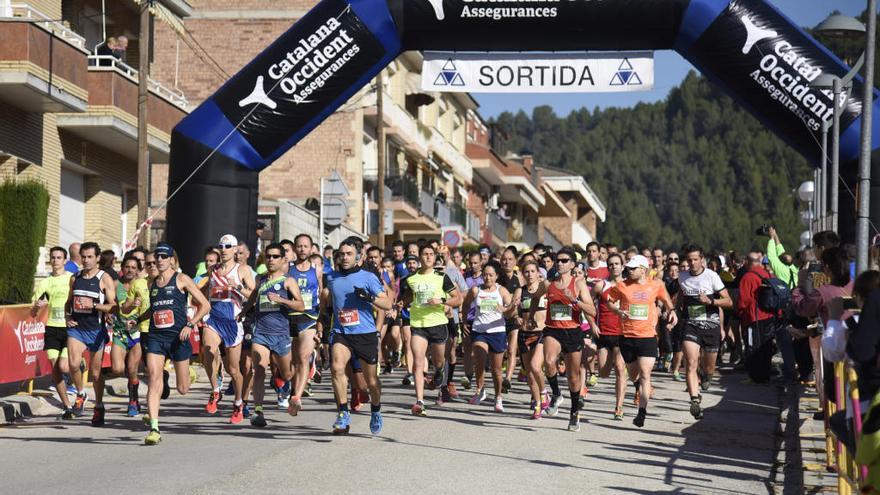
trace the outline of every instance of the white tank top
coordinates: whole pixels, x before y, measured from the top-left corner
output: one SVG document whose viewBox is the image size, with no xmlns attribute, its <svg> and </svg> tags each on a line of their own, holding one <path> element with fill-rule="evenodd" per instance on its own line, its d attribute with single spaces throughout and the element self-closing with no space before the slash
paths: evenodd
<svg viewBox="0 0 880 495">
<path fill-rule="evenodd" d="M 505 321 L 502 313 L 498 311 L 498 307 L 504 303 L 500 291 L 500 286 L 496 286 L 495 291 L 485 291 L 481 287 L 473 304 L 477 308 L 476 315 L 471 331 L 478 333 L 494 333 L 505 332 Z"/>
<path fill-rule="evenodd" d="M 223 275 L 219 268 L 211 272 L 209 294 L 211 303 L 227 302 L 235 306 L 236 317 L 241 308 L 243 299 L 242 294 L 236 289 L 242 282 L 239 273 L 240 264 L 236 264 L 227 274 Z"/>
</svg>

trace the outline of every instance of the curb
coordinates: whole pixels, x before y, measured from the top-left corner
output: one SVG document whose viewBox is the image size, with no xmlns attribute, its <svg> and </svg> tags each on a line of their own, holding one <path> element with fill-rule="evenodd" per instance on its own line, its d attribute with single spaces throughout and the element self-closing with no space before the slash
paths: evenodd
<svg viewBox="0 0 880 495">
<path fill-rule="evenodd" d="M 23 418 L 38 416 L 53 416 L 58 414 L 62 411 L 49 403 L 46 399 L 37 396 L 23 395 L 16 395 L 0 398 L 0 424 L 9 424 L 14 422 Z"/>
</svg>

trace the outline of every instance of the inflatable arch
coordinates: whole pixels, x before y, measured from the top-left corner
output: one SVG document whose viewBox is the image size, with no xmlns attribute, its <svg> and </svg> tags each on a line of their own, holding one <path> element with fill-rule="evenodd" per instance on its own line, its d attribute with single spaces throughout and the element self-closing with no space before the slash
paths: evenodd
<svg viewBox="0 0 880 495">
<path fill-rule="evenodd" d="M 178 247 L 183 267 L 199 261 L 202 249 L 226 232 L 247 233 L 245 240 L 254 245 L 259 173 L 311 131 L 405 50 L 528 51 L 636 50 L 675 49 L 773 131 L 809 159 L 818 162 L 822 121 L 831 119 L 832 94 L 812 88 L 811 83 L 824 71 L 841 77 L 849 71 L 845 64 L 764 0 L 323 0 L 176 126 L 172 134 L 169 191 L 186 182 L 179 196 L 168 204 L 168 240 Z M 854 183 L 859 150 L 862 79 L 856 79 L 850 98 L 841 98 L 841 172 L 847 182 Z M 841 225 L 852 227 L 855 209 L 841 188 Z M 880 119 L 874 119 L 874 148 L 878 149 Z M 872 184 L 873 197 L 880 198 L 878 186 Z"/>
</svg>

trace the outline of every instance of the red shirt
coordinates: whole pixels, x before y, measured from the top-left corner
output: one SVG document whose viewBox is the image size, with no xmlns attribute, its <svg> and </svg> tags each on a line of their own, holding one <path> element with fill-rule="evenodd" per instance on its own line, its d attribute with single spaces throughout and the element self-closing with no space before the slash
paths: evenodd
<svg viewBox="0 0 880 495">
<path fill-rule="evenodd" d="M 611 282 L 606 280 L 602 293 L 598 299 L 598 325 L 600 334 L 612 336 L 621 335 L 622 329 L 619 315 L 615 311 L 611 309 L 611 304 L 617 301 L 609 297 L 610 291 L 615 285 Z"/>
<path fill-rule="evenodd" d="M 557 287 L 557 282 L 551 282 L 548 289 L 546 297 L 547 316 L 545 326 L 545 328 L 554 329 L 579 329 L 581 322 L 581 313 L 580 308 L 577 304 L 572 302 L 571 299 L 577 296 L 577 281 L 573 276 L 571 281 L 566 288 L 562 289 Z"/>
<path fill-rule="evenodd" d="M 588 285 L 591 289 L 599 280 L 605 280 L 609 278 L 610 272 L 607 267 L 602 267 L 592 268 L 588 266 L 587 268 L 586 275 Z"/>
<path fill-rule="evenodd" d="M 742 276 L 739 285 L 739 289 L 740 293 L 736 308 L 737 313 L 741 320 L 746 325 L 750 325 L 756 321 L 763 321 L 771 318 L 776 315 L 764 311 L 757 306 L 756 297 L 756 292 L 762 284 L 762 278 L 771 278 L 771 275 L 761 266 L 752 267 L 752 268 Z"/>
</svg>

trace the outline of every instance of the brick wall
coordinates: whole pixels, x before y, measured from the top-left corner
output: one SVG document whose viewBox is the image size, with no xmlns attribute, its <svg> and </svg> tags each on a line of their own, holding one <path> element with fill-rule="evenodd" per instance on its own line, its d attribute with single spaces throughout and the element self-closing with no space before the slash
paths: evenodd
<svg viewBox="0 0 880 495">
<path fill-rule="evenodd" d="M 565 200 L 565 204 L 571 213 L 569 217 L 539 217 L 539 238 L 543 239 L 543 234 L 545 226 L 562 244 L 570 244 L 572 240 L 572 223 L 577 211 L 577 201 L 572 198 Z"/>
</svg>

